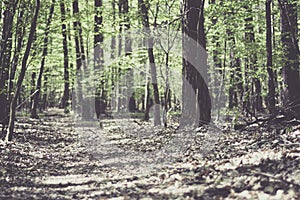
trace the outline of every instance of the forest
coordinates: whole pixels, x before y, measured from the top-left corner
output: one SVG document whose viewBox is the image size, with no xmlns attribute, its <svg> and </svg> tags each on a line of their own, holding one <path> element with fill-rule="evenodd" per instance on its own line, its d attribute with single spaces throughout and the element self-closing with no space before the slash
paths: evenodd
<svg viewBox="0 0 300 200">
<path fill-rule="evenodd" d="M 300 9 L 298 0 L 146 0 L 0 0 L 0 117 L 0 199 L 300 199 L 300 56 L 298 31 L 300 27 Z"/>
</svg>

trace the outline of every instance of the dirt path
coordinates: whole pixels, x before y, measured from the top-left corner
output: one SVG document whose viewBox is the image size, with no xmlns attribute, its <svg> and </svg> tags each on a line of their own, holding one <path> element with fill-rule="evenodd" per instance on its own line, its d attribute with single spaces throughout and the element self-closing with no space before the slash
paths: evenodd
<svg viewBox="0 0 300 200">
<path fill-rule="evenodd" d="M 217 140 L 212 145 L 210 151 L 203 156 L 198 157 L 201 142 L 190 145 L 188 150 L 178 158 L 170 159 L 162 165 L 157 158 L 157 154 L 149 153 L 169 137 L 174 137 L 174 129 L 163 130 L 148 128 L 149 124 L 141 124 L 134 122 L 126 122 L 129 127 L 120 129 L 121 122 L 106 121 L 104 132 L 89 128 L 75 130 L 75 125 L 72 117 L 64 115 L 61 110 L 54 109 L 47 112 L 41 119 L 35 120 L 22 117 L 18 118 L 16 137 L 15 141 L 7 144 L 0 142 L 0 199 L 139 199 L 143 198 L 158 199 L 239 199 L 247 198 L 260 199 L 300 199 L 300 136 L 299 129 L 291 130 L 284 133 L 271 133 L 259 131 L 246 133 L 232 132 L 220 132 Z M 152 166 L 143 172 L 145 165 L 155 165 L 156 168 Z M 125 155 L 118 154 L 119 149 L 124 149 L 120 153 L 131 152 Z M 132 157 L 132 152 L 137 152 L 139 156 Z M 150 159 L 152 163 L 146 162 L 145 158 Z M 136 137 L 137 133 L 145 137 Z M 121 160 L 122 164 L 114 165 Z M 151 156 L 156 157 L 153 162 Z M 149 134 L 145 134 L 148 130 Z"/>
</svg>

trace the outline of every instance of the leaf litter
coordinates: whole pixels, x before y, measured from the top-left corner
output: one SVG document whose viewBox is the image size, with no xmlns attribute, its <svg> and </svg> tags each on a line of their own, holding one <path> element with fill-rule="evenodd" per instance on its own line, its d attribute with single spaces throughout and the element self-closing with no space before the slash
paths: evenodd
<svg viewBox="0 0 300 200">
<path fill-rule="evenodd" d="M 30 119 L 23 117 L 19 117 L 16 126 L 15 141 L 7 143 L 0 142 L 0 199 L 300 199 L 300 126 L 278 131 L 252 130 L 239 131 L 208 129 L 195 129 L 178 130 L 175 123 L 168 128 L 158 127 L 154 128 L 150 123 L 127 120 L 123 122 L 118 119 L 104 121 L 104 129 L 100 130 L 95 127 L 76 128 L 73 117 L 69 115 L 65 115 L 62 110 L 53 109 L 48 111 L 42 119 Z"/>
</svg>

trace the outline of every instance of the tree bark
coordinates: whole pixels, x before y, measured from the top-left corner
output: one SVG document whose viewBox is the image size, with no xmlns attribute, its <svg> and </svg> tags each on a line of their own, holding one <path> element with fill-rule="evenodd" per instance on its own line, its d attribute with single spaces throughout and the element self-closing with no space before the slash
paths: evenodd
<svg viewBox="0 0 300 200">
<path fill-rule="evenodd" d="M 37 109 L 40 101 L 40 97 L 43 73 L 44 73 L 44 68 L 46 57 L 48 53 L 48 46 L 49 38 L 50 26 L 52 19 L 54 11 L 54 8 L 55 0 L 52 0 L 52 5 L 51 3 L 49 15 L 46 26 L 45 34 L 43 42 L 43 48 L 42 59 L 40 67 L 40 69 L 36 85 L 36 91 L 37 91 L 33 98 L 33 101 L 31 109 L 31 118 L 38 118 Z"/>
<path fill-rule="evenodd" d="M 161 125 L 160 112 L 160 103 L 158 85 L 157 80 L 157 76 L 155 59 L 153 51 L 154 41 L 153 36 L 152 38 L 151 33 L 149 21 L 148 9 L 144 1 L 145 0 L 138 0 L 138 2 L 140 6 L 140 11 L 143 22 L 144 30 L 147 34 L 149 36 L 148 39 L 148 55 L 151 72 L 151 78 L 154 96 L 154 125 L 156 126 Z"/>
<path fill-rule="evenodd" d="M 76 60 L 76 64 L 77 88 L 77 103 L 73 102 L 74 106 L 76 105 L 76 109 L 81 115 L 84 119 L 88 119 L 92 118 L 92 114 L 90 104 L 91 103 L 89 97 L 84 96 L 84 92 L 88 90 L 88 88 L 84 88 L 83 80 L 84 78 L 88 78 L 88 69 L 86 59 L 84 46 L 83 42 L 82 29 L 81 23 L 78 16 L 79 12 L 79 9 L 78 0 L 74 0 L 73 3 L 73 15 L 74 15 L 76 19 L 73 23 L 75 34 L 75 38 Z"/>
<path fill-rule="evenodd" d="M 6 93 L 10 94 L 12 93 L 14 85 L 14 81 L 17 67 L 19 63 L 19 59 L 20 57 L 21 51 L 23 44 L 24 34 L 25 36 L 26 25 L 23 23 L 26 22 L 27 15 L 25 18 L 24 16 L 24 12 L 25 8 L 24 8 L 20 10 L 18 16 L 17 23 L 16 27 L 17 27 L 15 35 L 15 40 L 16 46 L 14 52 L 13 60 L 12 61 L 12 65 L 10 69 L 9 76 L 9 83 L 8 92 Z M 12 97 L 13 96 L 9 95 L 8 101 L 11 102 Z"/>
<path fill-rule="evenodd" d="M 125 30 L 124 28 L 125 36 L 125 56 L 130 56 L 132 53 L 132 42 L 130 30 L 131 24 L 130 25 L 129 9 L 129 5 L 128 0 L 123 0 L 123 8 L 124 20 Z M 133 70 L 131 67 L 126 69 L 126 84 L 127 92 L 126 96 L 128 101 L 128 111 L 130 112 L 134 112 L 136 108 L 132 105 L 135 105 L 135 96 L 133 95 L 134 91 L 133 90 L 134 78 L 133 74 Z"/>
<path fill-rule="evenodd" d="M 272 58 L 272 33 L 271 14 L 271 4 L 272 0 L 266 0 L 265 6 L 266 8 L 266 44 L 267 58 L 267 62 L 268 82 L 268 90 L 267 103 L 266 101 L 267 107 L 270 113 L 274 113 L 275 111 L 275 89 L 274 72 L 272 68 L 273 63 Z"/>
<path fill-rule="evenodd" d="M 199 126 L 210 123 L 211 117 L 211 101 L 207 83 L 208 79 L 207 68 L 207 56 L 205 51 L 206 47 L 206 42 L 204 28 L 204 0 L 186 0 L 184 3 L 184 8 L 183 31 L 183 89 L 183 105 L 181 125 L 183 126 L 192 124 Z"/>
<path fill-rule="evenodd" d="M 5 1 L 3 2 L 4 8 L 3 19 L 0 48 L 0 105 L 4 105 L 0 112 L 0 122 L 2 125 L 2 133 L 4 138 L 4 136 L 6 127 L 8 123 L 9 117 L 9 103 L 8 98 L 10 98 L 9 95 L 6 85 L 6 84 L 9 79 L 9 73 L 11 64 L 10 62 L 12 49 L 13 23 L 14 16 L 15 14 L 18 1 L 12 2 L 14 1 Z"/>
<path fill-rule="evenodd" d="M 104 90 L 104 86 L 105 82 L 103 74 L 104 52 L 102 47 L 103 39 L 104 41 L 103 35 L 101 32 L 101 27 L 103 22 L 102 11 L 101 13 L 102 5 L 102 0 L 95 0 L 95 15 L 94 22 L 95 26 L 94 27 L 94 68 L 96 75 L 97 75 L 95 80 L 96 84 L 95 99 L 94 98 L 95 104 L 95 109 L 97 117 L 100 123 L 100 127 L 102 128 L 102 123 L 100 120 L 100 115 L 105 113 L 106 107 L 106 96 Z"/>
<path fill-rule="evenodd" d="M 10 105 L 10 113 L 9 118 L 8 131 L 6 135 L 5 141 L 11 141 L 11 140 L 13 136 L 15 119 L 16 110 L 18 97 L 19 97 L 22 85 L 26 72 L 27 66 L 27 62 L 30 52 L 33 40 L 34 35 L 36 31 L 37 21 L 39 13 L 40 7 L 40 0 L 36 0 L 35 3 L 35 9 L 33 18 L 31 22 L 31 25 L 27 44 L 24 55 L 22 61 L 21 67 L 21 71 L 17 81 L 16 90 L 12 99 L 12 101 Z"/>
<path fill-rule="evenodd" d="M 287 118 L 291 118 L 295 117 L 300 120 L 300 92 L 299 87 L 300 83 L 299 72 L 299 52 L 298 39 L 297 41 L 298 35 L 297 30 L 298 26 L 297 19 L 297 1 L 292 2 L 287 0 L 278 0 L 280 6 L 281 26 L 281 40 L 283 48 L 283 66 L 282 72 L 284 87 L 284 91 L 283 93 L 286 100 L 284 103 Z"/>
<path fill-rule="evenodd" d="M 63 0 L 60 4 L 61 18 L 62 26 L 61 24 L 62 29 L 63 43 L 64 61 L 64 90 L 61 102 L 61 107 L 65 109 L 65 112 L 67 112 L 68 103 L 70 98 L 69 77 L 69 60 L 68 56 L 69 56 L 67 32 L 66 19 L 66 13 L 65 4 Z"/>
<path fill-rule="evenodd" d="M 248 80 L 248 84 L 251 84 L 250 88 L 251 94 L 251 96 L 247 97 L 247 101 L 249 101 L 249 104 L 252 108 L 254 115 L 256 111 L 262 111 L 262 102 L 261 89 L 261 85 L 260 80 L 258 74 L 256 74 L 257 68 L 257 58 L 256 49 L 253 48 L 253 44 L 255 44 L 255 37 L 253 21 L 253 16 L 251 16 L 253 12 L 252 9 L 251 4 L 244 7 L 248 14 L 249 13 L 250 13 L 250 17 L 245 18 L 245 39 L 246 47 L 249 55 L 248 57 L 250 58 L 246 58 L 245 62 L 247 70 L 250 72 L 250 76 L 252 80 Z M 248 107 L 246 111 L 247 112 L 249 112 L 250 108 Z M 246 75 L 245 78 L 248 79 L 249 75 Z M 249 87 L 249 85 L 246 86 Z"/>
</svg>

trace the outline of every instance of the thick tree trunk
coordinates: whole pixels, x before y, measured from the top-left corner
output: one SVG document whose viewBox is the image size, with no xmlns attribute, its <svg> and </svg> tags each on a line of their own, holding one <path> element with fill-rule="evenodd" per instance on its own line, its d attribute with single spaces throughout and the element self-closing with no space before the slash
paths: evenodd
<svg viewBox="0 0 300 200">
<path fill-rule="evenodd" d="M 184 34 L 183 43 L 183 105 L 181 125 L 194 124 L 197 126 L 210 123 L 211 117 L 211 101 L 207 83 L 208 79 L 207 70 L 207 56 L 205 50 L 206 46 L 206 42 L 204 30 L 204 0 L 185 0 L 184 10 L 183 31 Z"/>
<path fill-rule="evenodd" d="M 284 57 L 283 60 L 284 65 L 282 71 L 282 73 L 285 90 L 283 93 L 286 100 L 284 103 L 285 107 L 287 118 L 297 117 L 295 118 L 300 119 L 300 92 L 299 87 L 300 83 L 299 72 L 299 49 L 297 37 L 298 37 L 297 29 L 298 25 L 297 20 L 297 2 L 292 3 L 291 1 L 285 0 L 279 0 L 281 20 L 281 40 L 283 47 L 283 53 Z"/>
<path fill-rule="evenodd" d="M 9 79 L 9 74 L 11 63 L 12 41 L 13 31 L 12 33 L 13 27 L 13 21 L 16 10 L 16 7 L 18 3 L 18 1 L 12 2 L 14 1 L 5 1 L 4 3 L 3 1 L 4 8 L 3 19 L 0 48 L 0 105 L 3 105 L 0 111 L 0 122 L 2 125 L 2 133 L 4 138 L 4 136 L 6 127 L 8 123 L 9 115 L 9 103 L 8 99 L 10 99 L 10 97 L 6 86 Z"/>
</svg>

